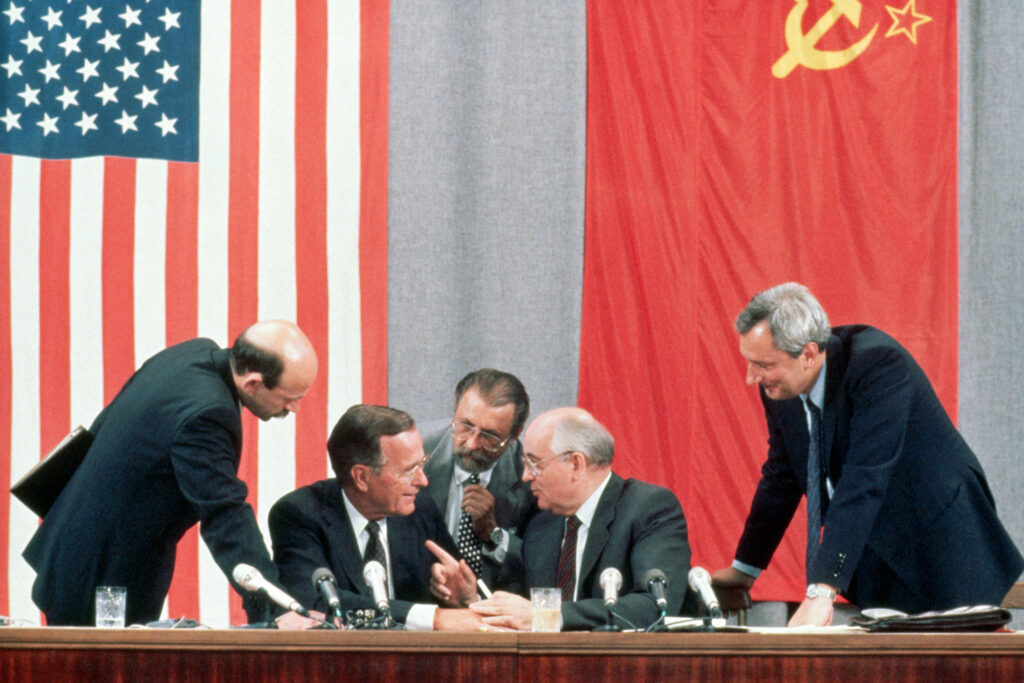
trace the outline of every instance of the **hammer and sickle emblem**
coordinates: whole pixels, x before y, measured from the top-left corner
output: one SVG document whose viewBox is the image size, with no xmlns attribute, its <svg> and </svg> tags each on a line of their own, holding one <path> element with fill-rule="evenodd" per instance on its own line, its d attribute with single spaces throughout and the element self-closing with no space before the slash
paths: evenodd
<svg viewBox="0 0 1024 683">
<path fill-rule="evenodd" d="M 772 67 L 772 74 L 779 79 L 784 78 L 798 65 L 817 70 L 837 69 L 845 66 L 862 54 L 871 42 L 878 27 L 877 23 L 867 35 L 846 49 L 832 51 L 820 50 L 815 47 L 817 43 L 843 16 L 856 28 L 859 24 L 862 7 L 860 0 L 832 0 L 832 6 L 813 26 L 805 35 L 802 29 L 802 22 L 809 5 L 809 0 L 795 0 L 795 5 L 791 10 L 786 20 L 785 35 L 788 50 Z"/>
</svg>

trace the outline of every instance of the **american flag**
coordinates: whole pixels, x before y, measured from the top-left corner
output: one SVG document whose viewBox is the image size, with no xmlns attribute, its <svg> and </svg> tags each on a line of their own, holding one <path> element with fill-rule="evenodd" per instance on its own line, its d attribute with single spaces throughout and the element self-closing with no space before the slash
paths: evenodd
<svg viewBox="0 0 1024 683">
<path fill-rule="evenodd" d="M 359 118 L 386 123 L 388 3 L 351 0 L 164 0 L 2 0 L 0 12 L 0 486 L 8 488 L 76 424 L 88 425 L 137 366 L 156 351 L 184 339 L 205 335 L 227 346 L 244 327 L 257 319 L 282 318 L 298 321 L 319 351 L 320 375 L 297 417 L 265 424 L 247 421 L 241 472 L 262 525 L 270 505 L 285 492 L 328 474 L 324 444 L 328 428 L 345 407 L 362 399 L 384 401 L 384 322 L 386 318 L 384 195 L 386 184 L 386 136 Z M 193 529 L 182 542 L 167 612 L 218 626 L 245 620 L 226 582 Z M 39 621 L 28 592 L 34 575 L 20 556 L 38 521 L 26 508 L 6 495 L 0 501 L 0 613 Z M 362 93 L 361 80 L 380 84 Z"/>
</svg>

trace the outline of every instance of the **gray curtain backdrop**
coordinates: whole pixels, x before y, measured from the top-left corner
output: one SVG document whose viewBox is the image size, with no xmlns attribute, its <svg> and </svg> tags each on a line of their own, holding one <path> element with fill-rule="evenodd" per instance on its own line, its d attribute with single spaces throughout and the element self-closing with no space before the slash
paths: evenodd
<svg viewBox="0 0 1024 683">
<path fill-rule="evenodd" d="M 534 414 L 553 406 L 576 404 L 582 279 L 585 146 L 586 29 L 584 2 L 461 2 L 400 0 L 391 4 L 389 111 L 389 315 L 388 392 L 391 405 L 409 411 L 418 421 L 451 416 L 455 382 L 469 371 L 486 365 L 514 373 L 527 385 Z"/>
<path fill-rule="evenodd" d="M 1024 2 L 1000 0 L 962 0 L 958 3 L 960 70 L 960 148 L 959 152 L 960 206 L 960 329 L 959 424 L 962 432 L 983 463 L 1002 518 L 1019 548 L 1024 548 L 1024 356 L 1018 343 L 1024 316 L 1021 284 L 1024 280 L 1024 245 L 1021 238 L 1024 214 L 1024 66 L 1021 38 L 1024 33 Z"/>
<path fill-rule="evenodd" d="M 552 406 L 576 403 L 581 295 L 585 134 L 586 41 L 585 2 L 463 2 L 403 0 L 392 2 L 389 167 L 389 394 L 391 405 L 408 410 L 420 421 L 451 416 L 453 384 L 468 371 L 486 364 L 510 371 L 524 380 L 534 402 L 534 414 Z M 1024 279 L 1024 115 L 1024 62 L 1019 45 L 1024 26 L 1020 0 L 960 0 L 960 428 L 985 466 L 1002 518 L 1019 546 L 1024 548 L 1024 356 L 1015 342 L 1024 318 L 1020 284 Z"/>
</svg>

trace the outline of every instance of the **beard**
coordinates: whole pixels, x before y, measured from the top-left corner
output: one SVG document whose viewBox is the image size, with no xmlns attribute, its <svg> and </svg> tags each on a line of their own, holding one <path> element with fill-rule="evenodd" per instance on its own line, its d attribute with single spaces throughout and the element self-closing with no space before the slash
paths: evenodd
<svg viewBox="0 0 1024 683">
<path fill-rule="evenodd" d="M 478 474 L 491 468 L 498 457 L 495 457 L 493 461 L 482 449 L 472 450 L 462 447 L 453 447 L 453 454 L 462 468 L 471 474 Z"/>
</svg>

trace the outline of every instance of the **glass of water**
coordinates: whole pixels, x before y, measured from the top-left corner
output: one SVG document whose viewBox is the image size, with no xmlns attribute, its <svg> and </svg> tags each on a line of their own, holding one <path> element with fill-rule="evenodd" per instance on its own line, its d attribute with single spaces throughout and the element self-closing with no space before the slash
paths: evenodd
<svg viewBox="0 0 1024 683">
<path fill-rule="evenodd" d="M 95 592 L 95 626 L 102 628 L 125 628 L 126 601 L 127 588 L 119 586 L 98 586 Z"/>
<path fill-rule="evenodd" d="M 532 625 L 531 630 L 535 632 L 557 632 L 561 630 L 562 621 L 561 616 L 561 589 L 555 588 L 531 588 Z"/>
</svg>

